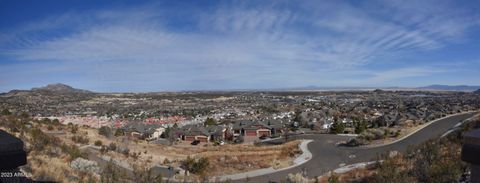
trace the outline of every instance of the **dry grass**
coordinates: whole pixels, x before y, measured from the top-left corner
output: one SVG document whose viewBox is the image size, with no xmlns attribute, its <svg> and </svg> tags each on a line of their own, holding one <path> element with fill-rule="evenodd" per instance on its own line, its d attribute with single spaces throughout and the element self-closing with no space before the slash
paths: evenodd
<svg viewBox="0 0 480 183">
<path fill-rule="evenodd" d="M 42 150 L 37 150 L 32 147 L 32 139 L 31 135 L 27 132 L 23 130 L 23 133 L 16 133 L 12 132 L 5 128 L 0 127 L 0 129 L 3 129 L 12 134 L 22 139 L 24 142 L 27 149 L 30 150 L 27 157 L 27 165 L 23 166 L 22 170 L 25 170 L 27 176 L 31 179 L 37 181 L 41 181 L 64 182 L 68 183 L 71 182 L 88 182 L 89 176 L 91 181 L 96 182 L 98 178 L 89 174 L 81 172 L 74 170 L 70 167 L 69 160 L 69 156 L 61 151 L 60 147 L 51 143 L 46 145 Z M 43 128 L 47 129 L 45 125 L 35 124 L 36 128 L 44 130 Z"/>
<path fill-rule="evenodd" d="M 98 134 L 97 129 L 87 128 L 80 128 L 79 133 L 86 132 L 91 143 L 97 140 L 101 140 L 104 144 L 115 143 L 119 146 L 125 146 L 129 148 L 131 152 L 141 152 L 141 156 L 137 159 L 127 158 L 122 154 L 114 152 L 109 152 L 108 155 L 120 160 L 127 162 L 148 162 L 154 164 L 164 164 L 165 158 L 169 161 L 168 165 L 179 165 L 180 162 L 188 157 L 206 157 L 210 160 L 209 175 L 218 175 L 243 172 L 267 167 L 282 168 L 291 165 L 294 156 L 301 152 L 298 147 L 301 141 L 293 141 L 281 145 L 263 146 L 257 146 L 250 144 L 239 144 L 233 145 L 229 144 L 221 146 L 214 146 L 211 144 L 204 144 L 197 146 L 192 146 L 188 145 L 184 146 L 171 146 L 156 144 L 149 144 L 144 141 L 134 142 L 130 140 L 122 140 L 122 138 L 114 138 L 110 139 Z"/>
<path fill-rule="evenodd" d="M 277 168 L 282 168 L 291 165 L 293 157 L 301 151 L 298 148 L 300 141 L 293 141 L 282 145 L 270 146 L 239 145 L 228 145 L 210 149 L 205 149 L 201 152 L 194 155 L 197 157 L 206 157 L 210 160 L 209 175 L 220 175 L 243 172 L 264 168 L 272 167 Z"/>
<path fill-rule="evenodd" d="M 45 155 L 34 155 L 28 157 L 29 164 L 32 168 L 32 178 L 35 180 L 49 181 L 68 182 L 79 182 L 79 176 L 74 172 L 71 169 L 66 162 L 62 159 L 49 157 Z"/>
</svg>

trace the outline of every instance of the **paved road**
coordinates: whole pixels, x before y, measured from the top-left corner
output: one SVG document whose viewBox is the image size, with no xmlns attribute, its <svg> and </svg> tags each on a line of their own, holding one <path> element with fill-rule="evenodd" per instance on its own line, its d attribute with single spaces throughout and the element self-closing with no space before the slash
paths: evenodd
<svg viewBox="0 0 480 183">
<path fill-rule="evenodd" d="M 441 137 L 440 136 L 458 123 L 473 116 L 476 113 L 470 113 L 466 114 L 460 114 L 439 120 L 422 129 L 416 133 L 398 142 L 389 145 L 371 148 L 353 147 L 338 147 L 334 145 L 338 142 L 346 140 L 351 137 L 324 134 L 322 135 L 304 135 L 300 138 L 315 140 L 307 146 L 313 155 L 312 159 L 306 163 L 300 166 L 266 175 L 254 177 L 250 177 L 248 182 L 267 182 L 272 181 L 279 182 L 286 179 L 284 178 L 290 173 L 297 173 L 306 170 L 307 176 L 312 177 L 323 175 L 325 173 L 340 167 L 340 164 L 345 164 L 347 165 L 361 162 L 365 162 L 375 160 L 378 155 L 392 150 L 401 151 L 406 151 L 407 147 L 411 145 L 417 145 L 429 139 Z M 237 180 L 236 182 L 246 182 L 246 180 Z"/>
</svg>

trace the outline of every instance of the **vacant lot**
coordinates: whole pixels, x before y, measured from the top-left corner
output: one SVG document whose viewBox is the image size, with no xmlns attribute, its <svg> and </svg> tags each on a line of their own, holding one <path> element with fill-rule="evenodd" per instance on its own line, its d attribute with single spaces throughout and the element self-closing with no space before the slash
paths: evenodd
<svg viewBox="0 0 480 183">
<path fill-rule="evenodd" d="M 87 128 L 82 128 L 78 131 L 81 135 L 86 133 L 89 140 L 89 145 L 98 140 L 102 141 L 102 144 L 107 145 L 114 143 L 119 147 L 125 147 L 129 149 L 130 153 L 141 154 L 134 158 L 131 156 L 127 157 L 122 154 L 115 152 L 108 152 L 107 155 L 114 157 L 123 161 L 131 163 L 143 161 L 148 162 L 152 165 L 158 164 L 163 165 L 168 165 L 179 166 L 181 161 L 185 159 L 189 156 L 193 158 L 205 157 L 209 159 L 208 176 L 243 172 L 257 169 L 270 167 L 279 168 L 285 167 L 290 165 L 295 157 L 301 152 L 298 147 L 300 141 L 294 141 L 279 145 L 260 146 L 249 144 L 239 144 L 233 145 L 229 144 L 221 146 L 215 146 L 211 144 L 201 144 L 197 146 L 171 146 L 156 144 L 150 144 L 144 141 L 130 140 L 124 137 L 114 137 L 110 139 L 98 134 L 97 129 Z"/>
</svg>

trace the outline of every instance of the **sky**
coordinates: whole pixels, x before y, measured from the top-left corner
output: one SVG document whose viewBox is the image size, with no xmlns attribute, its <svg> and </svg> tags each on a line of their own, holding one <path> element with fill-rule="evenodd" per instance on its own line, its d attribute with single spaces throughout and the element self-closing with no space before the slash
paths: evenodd
<svg viewBox="0 0 480 183">
<path fill-rule="evenodd" d="M 63 83 L 78 88 L 101 92 L 140 92 L 194 90 L 270 89 L 308 86 L 331 87 L 385 87 L 389 86 L 414 87 L 435 84 L 462 85 L 480 85 L 480 1 L 470 0 L 342 1 L 338 0 L 306 1 L 95 1 L 88 0 L 55 1 L 0 0 L 0 93 L 15 89 L 28 89 L 54 83 Z"/>
</svg>

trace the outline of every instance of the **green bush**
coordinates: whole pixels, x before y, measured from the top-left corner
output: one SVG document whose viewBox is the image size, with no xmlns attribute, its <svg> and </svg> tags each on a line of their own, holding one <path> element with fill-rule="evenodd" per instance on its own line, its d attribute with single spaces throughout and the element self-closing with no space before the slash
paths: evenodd
<svg viewBox="0 0 480 183">
<path fill-rule="evenodd" d="M 86 153 L 81 152 L 79 148 L 77 146 L 73 145 L 68 146 L 64 142 L 61 146 L 62 151 L 68 155 L 69 157 L 69 161 L 71 161 L 75 159 L 80 157 L 85 158 L 87 157 Z"/>
<path fill-rule="evenodd" d="M 71 127 L 71 131 L 69 131 L 73 134 L 76 134 L 78 130 L 78 126 L 77 125 L 73 125 L 73 124 L 69 127 Z"/>
<path fill-rule="evenodd" d="M 337 175 L 334 173 L 332 173 L 328 179 L 328 183 L 340 183 L 340 181 L 338 175 Z"/>
<path fill-rule="evenodd" d="M 98 131 L 99 134 L 109 138 L 110 137 L 112 136 L 112 131 L 110 127 L 106 126 L 103 126 L 99 128 Z"/>
<path fill-rule="evenodd" d="M 206 169 L 209 165 L 209 163 L 208 158 L 203 157 L 198 159 L 199 160 L 192 159 L 194 158 L 186 157 L 188 158 L 181 162 L 183 168 L 184 166 L 185 170 L 186 170 L 194 174 L 203 174 Z"/>
<path fill-rule="evenodd" d="M 204 123 L 204 126 L 208 126 L 215 125 L 217 124 L 216 120 L 212 118 L 207 118 Z"/>
<path fill-rule="evenodd" d="M 377 171 L 377 173 L 369 180 L 366 182 L 381 183 L 407 183 L 414 182 L 412 177 L 409 177 L 408 173 L 405 169 L 401 167 L 401 164 L 399 164 L 399 159 L 396 159 L 399 157 L 385 157 L 384 161 L 383 162 L 378 164 Z"/>
<path fill-rule="evenodd" d="M 42 150 L 48 145 L 53 143 L 54 139 L 51 137 L 42 132 L 40 129 L 32 129 L 30 132 L 31 139 L 31 143 L 33 147 L 33 149 L 38 150 Z"/>
<path fill-rule="evenodd" d="M 56 125 L 60 125 L 61 124 L 59 120 L 58 119 L 54 119 L 53 118 L 52 123 Z"/>
<path fill-rule="evenodd" d="M 346 126 L 344 123 L 338 122 L 334 122 L 331 127 L 330 130 L 331 133 L 335 134 L 344 133 Z"/>
<path fill-rule="evenodd" d="M 127 173 L 122 169 L 115 165 L 111 159 L 106 165 L 101 174 L 100 175 L 100 182 L 105 183 L 110 183 L 127 182 L 129 182 L 125 180 L 128 180 Z"/>
<path fill-rule="evenodd" d="M 125 133 L 126 132 L 122 129 L 116 129 L 114 135 L 115 136 L 123 136 Z"/>
<path fill-rule="evenodd" d="M 103 144 L 101 140 L 96 140 L 94 143 L 95 146 L 102 146 L 102 144 Z"/>
<path fill-rule="evenodd" d="M 438 139 L 433 139 L 416 146 L 409 146 L 405 155 L 398 155 L 392 158 L 386 155 L 381 158 L 385 160 L 381 164 L 380 162 L 376 170 L 377 173 L 370 177 L 364 179 L 363 182 L 440 182 L 438 183 L 457 182 L 468 166 L 468 165 L 460 160 L 461 152 L 460 154 L 462 134 L 465 129 L 471 129 L 468 127 L 463 126 L 460 130 L 450 133 L 447 137 Z M 463 124 L 469 126 L 473 124 L 467 124 Z"/>
<path fill-rule="evenodd" d="M 108 149 L 112 151 L 115 151 L 117 148 L 116 144 L 112 142 L 111 144 L 110 142 Z"/>
<path fill-rule="evenodd" d="M 401 131 L 399 130 L 397 130 L 394 135 L 394 137 L 399 137 L 401 135 Z"/>
<path fill-rule="evenodd" d="M 74 135 L 74 136 L 71 137 L 72 141 L 74 141 L 76 143 L 84 144 L 88 144 L 89 140 L 88 137 L 86 137 Z"/>
<path fill-rule="evenodd" d="M 145 164 L 141 165 L 133 165 L 133 172 L 135 182 L 142 183 L 153 183 L 151 182 L 159 183 L 163 182 L 161 174 L 155 175 L 153 173 L 152 169 L 150 168 Z"/>
<path fill-rule="evenodd" d="M 3 109 L 1 113 L 3 115 L 11 115 L 11 112 L 7 109 Z"/>
<path fill-rule="evenodd" d="M 368 125 L 366 121 L 363 120 L 359 122 L 355 122 L 355 132 L 356 134 L 360 134 L 366 130 L 367 129 L 367 125 Z"/>
<path fill-rule="evenodd" d="M 20 115 L 21 118 L 29 118 L 30 115 L 28 113 L 24 112 L 23 111 Z"/>
</svg>

